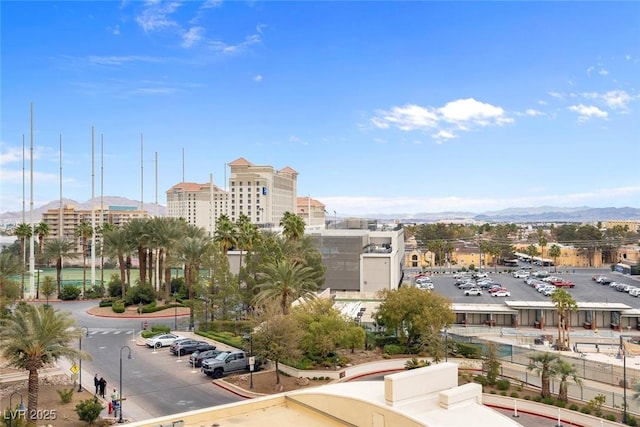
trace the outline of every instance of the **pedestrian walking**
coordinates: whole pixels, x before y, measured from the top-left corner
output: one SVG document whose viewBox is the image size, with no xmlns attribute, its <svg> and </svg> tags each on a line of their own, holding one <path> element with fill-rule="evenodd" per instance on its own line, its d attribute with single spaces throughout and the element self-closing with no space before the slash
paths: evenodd
<svg viewBox="0 0 640 427">
<path fill-rule="evenodd" d="M 94 377 L 95 394 L 96 396 L 99 395 L 100 391 L 100 381 L 98 377 L 98 376 L 97 372 Z"/>
<path fill-rule="evenodd" d="M 111 401 L 114 408 L 117 407 L 119 399 L 118 391 L 114 387 L 113 391 L 110 396 L 111 397 Z"/>
<path fill-rule="evenodd" d="M 99 381 L 99 395 L 103 398 L 105 398 L 106 388 L 107 383 L 105 379 L 102 376 Z"/>
</svg>

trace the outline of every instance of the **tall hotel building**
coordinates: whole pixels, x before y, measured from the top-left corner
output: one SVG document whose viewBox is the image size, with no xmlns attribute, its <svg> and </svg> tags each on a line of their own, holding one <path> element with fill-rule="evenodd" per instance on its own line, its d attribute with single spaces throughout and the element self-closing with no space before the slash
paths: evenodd
<svg viewBox="0 0 640 427">
<path fill-rule="evenodd" d="M 227 191 L 214 185 L 213 182 L 201 184 L 193 183 L 180 183 L 173 186 L 167 191 L 167 213 L 169 217 L 183 218 L 191 225 L 204 228 L 212 235 L 215 231 L 215 222 L 221 214 L 226 214 L 234 223 L 242 213 L 250 218 L 251 222 L 263 227 L 277 227 L 285 211 L 297 212 L 297 172 L 288 166 L 277 171 L 271 166 L 256 166 L 242 157 L 228 164 L 230 171 Z"/>
</svg>

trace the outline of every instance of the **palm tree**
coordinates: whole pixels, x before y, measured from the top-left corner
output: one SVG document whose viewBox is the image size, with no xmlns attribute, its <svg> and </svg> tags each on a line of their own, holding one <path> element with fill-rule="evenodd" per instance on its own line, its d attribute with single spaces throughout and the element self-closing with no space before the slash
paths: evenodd
<svg viewBox="0 0 640 427">
<path fill-rule="evenodd" d="M 194 327 L 194 285 L 199 282 L 201 264 L 209 259 L 212 248 L 211 242 L 208 238 L 186 237 L 180 242 L 178 251 L 182 260 L 185 265 L 185 282 L 189 291 L 190 309 L 190 328 Z"/>
<path fill-rule="evenodd" d="M 124 229 L 125 228 L 118 227 L 104 232 L 103 241 L 104 251 L 107 256 L 112 259 L 117 259 L 119 267 L 122 291 L 121 297 L 124 298 L 126 291 L 126 259 L 132 250 L 127 233 Z"/>
<path fill-rule="evenodd" d="M 40 221 L 34 228 L 34 234 L 38 236 L 38 253 L 42 253 L 43 246 L 44 240 L 50 233 L 49 226 L 46 222 L 42 221 Z"/>
<path fill-rule="evenodd" d="M 165 297 L 169 298 L 171 294 L 171 264 L 167 261 L 171 259 L 172 253 L 175 253 L 176 245 L 182 236 L 186 225 L 183 219 L 165 217 L 157 217 L 153 219 L 152 227 L 155 243 L 157 249 L 158 269 L 160 277 L 164 273 Z"/>
<path fill-rule="evenodd" d="M 83 269 L 83 299 L 85 298 L 84 296 L 86 293 L 86 261 L 87 243 L 89 239 L 93 236 L 93 229 L 91 225 L 85 221 L 81 221 L 76 230 L 76 236 L 80 238 L 81 242 L 82 251 Z"/>
<path fill-rule="evenodd" d="M 571 378 L 576 384 L 581 385 L 582 381 L 578 376 L 578 371 L 576 367 L 572 364 L 567 361 L 562 360 L 558 359 L 553 369 L 556 375 L 560 377 L 560 381 L 558 395 L 558 401 L 568 402 L 568 378 Z"/>
<path fill-rule="evenodd" d="M 44 305 L 38 306 L 28 305 L 16 311 L 13 317 L 6 320 L 6 324 L 0 331 L 0 340 L 3 344 L 1 351 L 10 366 L 28 371 L 28 420 L 36 422 L 35 413 L 37 415 L 39 370 L 46 365 L 63 357 L 72 360 L 80 358 L 85 359 L 90 359 L 90 355 L 77 349 L 71 344 L 80 337 L 81 330 L 73 327 L 75 323 L 74 319 L 70 317 L 70 313 L 61 312 Z"/>
<path fill-rule="evenodd" d="M 237 244 L 237 231 L 235 226 L 226 214 L 221 214 L 218 218 L 216 222 L 216 229 L 214 235 L 214 241 L 218 242 L 222 245 L 223 253 L 226 255 L 229 250 Z"/>
<path fill-rule="evenodd" d="M 561 250 L 560 246 L 559 246 L 555 244 L 551 245 L 548 251 L 548 256 L 550 256 L 554 261 L 554 272 L 557 272 L 557 259 L 561 254 Z"/>
<path fill-rule="evenodd" d="M 259 232 L 257 226 L 251 222 L 249 217 L 243 214 L 241 214 L 236 222 L 237 238 L 237 242 L 240 253 L 239 265 L 242 269 L 242 250 L 251 251 L 254 243 L 259 236 Z"/>
<path fill-rule="evenodd" d="M 574 298 L 565 289 L 557 289 L 551 296 L 551 300 L 554 304 L 556 308 L 558 317 L 558 350 L 563 349 L 570 348 L 570 334 L 566 332 L 570 327 L 571 311 L 576 311 L 578 307 Z"/>
<path fill-rule="evenodd" d="M 557 356 L 548 352 L 540 353 L 530 357 L 530 362 L 527 368 L 530 371 L 534 371 L 541 376 L 541 397 L 545 398 L 550 396 L 550 380 L 552 376 L 555 376 L 554 363 L 557 359 Z"/>
<path fill-rule="evenodd" d="M 19 259 L 8 251 L 2 251 L 0 254 L 0 316 L 4 313 L 5 302 L 12 298 L 16 298 L 20 296 L 9 291 L 12 289 L 17 290 L 19 285 L 12 277 L 22 271 L 22 266 Z"/>
<path fill-rule="evenodd" d="M 264 265 L 264 271 L 258 274 L 262 282 L 257 286 L 259 291 L 255 300 L 257 305 L 269 300 L 278 300 L 281 310 L 284 315 L 288 314 L 291 303 L 298 298 L 309 299 L 314 298 L 317 287 L 316 282 L 313 277 L 314 273 L 313 269 L 296 263 L 287 259 Z"/>
<path fill-rule="evenodd" d="M 544 267 L 544 248 L 547 246 L 548 242 L 547 238 L 543 235 L 543 231 L 540 229 L 537 231 L 539 232 L 539 236 L 538 243 L 541 249 L 542 267 Z"/>
<path fill-rule="evenodd" d="M 305 223 L 303 219 L 299 216 L 288 211 L 284 212 L 283 216 L 279 224 L 283 229 L 283 234 L 288 240 L 292 241 L 296 241 L 300 239 L 304 234 L 305 228 Z"/>
<path fill-rule="evenodd" d="M 139 265 L 139 279 L 142 284 L 146 283 L 147 265 L 147 251 L 150 241 L 150 237 L 149 220 L 147 219 L 135 218 L 125 225 L 125 228 L 131 245 L 137 248 L 137 253 Z"/>
<path fill-rule="evenodd" d="M 101 279 L 100 281 L 103 286 L 104 284 L 104 268 L 105 250 L 104 235 L 115 228 L 116 226 L 110 223 L 104 223 L 96 228 L 96 234 L 99 238 L 100 242 L 100 259 Z"/>
<path fill-rule="evenodd" d="M 63 238 L 56 238 L 46 242 L 44 246 L 43 257 L 48 260 L 55 260 L 56 264 L 56 272 L 57 292 L 60 296 L 62 273 L 63 259 L 68 258 L 72 259 L 77 257 L 77 254 L 73 252 L 74 246 L 72 243 Z"/>
<path fill-rule="evenodd" d="M 26 240 L 32 236 L 32 229 L 30 225 L 26 223 L 20 223 L 16 228 L 14 234 L 19 238 L 20 242 L 20 253 L 23 254 L 23 261 L 22 259 L 23 265 L 26 261 L 25 252 Z"/>
</svg>

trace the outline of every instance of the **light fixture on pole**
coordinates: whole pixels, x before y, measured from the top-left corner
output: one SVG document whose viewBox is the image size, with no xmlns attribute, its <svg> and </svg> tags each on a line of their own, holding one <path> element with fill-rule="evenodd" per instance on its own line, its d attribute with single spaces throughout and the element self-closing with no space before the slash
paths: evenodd
<svg viewBox="0 0 640 427">
<path fill-rule="evenodd" d="M 132 359 L 131 349 L 128 345 L 123 345 L 120 350 L 119 369 L 120 378 L 119 376 L 119 400 L 118 404 L 119 408 L 119 416 L 118 423 L 124 423 L 123 416 L 123 394 L 122 390 L 123 386 L 122 387 L 123 379 L 123 370 L 122 353 L 124 349 L 128 349 L 128 354 L 127 359 Z"/>
<path fill-rule="evenodd" d="M 12 422 L 14 418 L 20 418 L 26 416 L 26 409 L 23 402 L 23 395 L 17 391 L 15 391 L 9 395 L 9 409 L 10 411 L 8 421 L 8 427 L 12 427 Z M 16 394 L 20 396 L 20 403 L 18 406 L 17 410 L 14 411 L 12 403 L 12 398 Z"/>
<path fill-rule="evenodd" d="M 82 355 L 80 355 L 79 358 L 79 373 L 78 392 L 82 392 Z M 86 329 L 85 335 L 88 339 L 89 335 L 89 328 L 85 326 L 81 326 L 81 330 L 83 333 Z M 82 352 L 82 335 L 84 334 L 80 334 L 79 337 L 79 351 Z"/>
<path fill-rule="evenodd" d="M 177 291 L 173 293 L 174 299 L 174 331 L 178 330 L 177 329 L 177 295 L 178 295 Z"/>
</svg>

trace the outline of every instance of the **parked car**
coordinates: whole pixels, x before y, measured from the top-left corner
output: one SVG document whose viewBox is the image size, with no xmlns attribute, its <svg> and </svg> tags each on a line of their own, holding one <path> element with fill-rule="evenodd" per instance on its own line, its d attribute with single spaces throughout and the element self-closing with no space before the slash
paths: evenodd
<svg viewBox="0 0 640 427">
<path fill-rule="evenodd" d="M 176 342 L 170 346 L 170 352 L 175 355 L 180 356 L 192 353 L 196 351 L 201 351 L 212 350 L 216 348 L 214 345 L 212 345 L 205 341 L 199 341 L 191 339 L 187 339 Z"/>
<path fill-rule="evenodd" d="M 540 270 L 533 272 L 533 276 L 540 278 L 546 277 L 550 275 L 548 271 L 544 270 Z"/>
<path fill-rule="evenodd" d="M 630 290 L 629 293 L 631 295 L 636 297 L 640 296 L 640 287 L 635 287 L 635 288 Z"/>
<path fill-rule="evenodd" d="M 153 348 L 157 348 L 169 346 L 179 339 L 183 338 L 181 336 L 169 333 L 164 334 L 158 334 L 146 339 L 145 343 L 149 347 Z"/>
<path fill-rule="evenodd" d="M 610 284 L 613 280 L 611 278 L 604 276 L 599 276 L 596 280 L 596 282 L 602 285 L 606 285 Z"/>
<path fill-rule="evenodd" d="M 483 272 L 477 272 L 472 275 L 472 277 L 476 279 L 485 278 L 489 277 L 488 276 L 488 274 Z"/>
<path fill-rule="evenodd" d="M 478 296 L 482 295 L 482 291 L 481 289 L 476 287 L 477 288 L 471 288 L 464 291 L 464 295 L 467 296 L 471 296 L 473 295 Z"/>
<path fill-rule="evenodd" d="M 458 288 L 462 290 L 463 289 L 470 289 L 478 286 L 473 282 L 468 282 L 458 285 Z"/>
<path fill-rule="evenodd" d="M 487 291 L 491 294 L 495 294 L 496 292 L 500 292 L 507 291 L 507 289 L 499 286 L 493 288 L 491 288 Z"/>
<path fill-rule="evenodd" d="M 492 295 L 495 297 L 510 297 L 510 292 L 506 290 L 500 290 L 498 291 L 493 293 Z"/>
<path fill-rule="evenodd" d="M 434 288 L 434 286 L 432 282 L 423 282 L 421 283 L 417 283 L 416 286 L 418 289 L 429 290 L 433 290 Z"/>
<path fill-rule="evenodd" d="M 530 273 L 528 271 L 520 270 L 518 271 L 512 273 L 512 274 L 514 278 L 525 278 L 529 277 Z"/>
<path fill-rule="evenodd" d="M 224 351 L 212 349 L 214 350 L 196 351 L 190 355 L 189 360 L 190 365 L 197 367 L 201 367 L 204 360 L 211 359 L 209 358 L 214 358 Z"/>
</svg>

